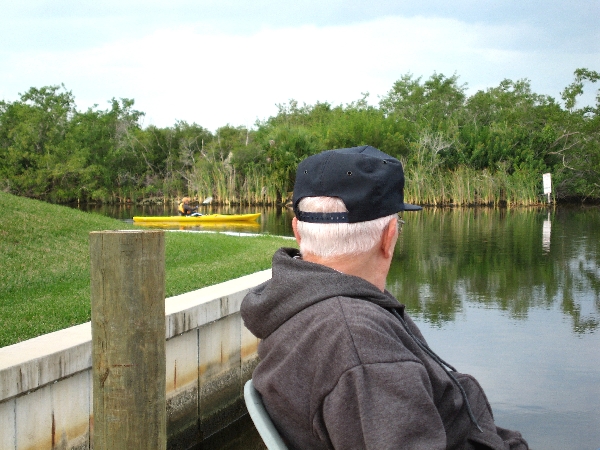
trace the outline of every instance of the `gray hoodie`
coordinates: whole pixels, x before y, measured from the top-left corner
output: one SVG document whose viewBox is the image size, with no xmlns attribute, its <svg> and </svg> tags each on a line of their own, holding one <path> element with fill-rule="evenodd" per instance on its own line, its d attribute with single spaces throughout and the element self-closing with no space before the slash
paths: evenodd
<svg viewBox="0 0 600 450">
<path fill-rule="evenodd" d="M 387 291 L 383 292 L 362 278 L 346 275 L 327 267 L 301 260 L 296 249 L 281 249 L 273 256 L 273 278 L 252 290 L 242 302 L 241 313 L 246 327 L 261 340 L 258 350 L 260 361 L 253 374 L 253 380 L 274 423 L 290 447 L 300 449 L 486 449 L 528 449 L 520 433 L 496 427 L 489 404 L 482 389 L 474 378 L 451 370 L 428 348 L 422 335 L 401 304 Z"/>
</svg>

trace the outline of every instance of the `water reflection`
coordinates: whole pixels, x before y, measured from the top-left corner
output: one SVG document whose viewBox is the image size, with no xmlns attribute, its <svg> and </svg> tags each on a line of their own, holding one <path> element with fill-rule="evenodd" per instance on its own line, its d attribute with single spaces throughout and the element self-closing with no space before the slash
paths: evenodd
<svg viewBox="0 0 600 450">
<path fill-rule="evenodd" d="M 256 234 L 261 233 L 262 229 L 260 222 L 249 222 L 231 222 L 185 223 L 161 222 L 133 222 L 135 226 L 148 229 L 159 229 L 185 231 L 208 231 L 223 232 L 246 233 Z"/>
<path fill-rule="evenodd" d="M 543 223 L 542 234 L 542 247 L 544 251 L 544 252 L 548 252 L 550 248 L 551 230 L 551 221 L 550 212 L 548 212 L 548 216 L 546 220 L 545 219 Z"/>
<path fill-rule="evenodd" d="M 600 215 L 597 209 L 587 211 L 559 210 L 548 213 L 544 210 L 520 210 L 466 209 L 462 210 L 431 210 L 409 217 L 400 238 L 388 283 L 388 289 L 397 295 L 417 317 L 438 325 L 455 319 L 467 302 L 506 311 L 512 317 L 525 320 L 531 308 L 550 308 L 558 304 L 562 312 L 571 320 L 573 331 L 578 334 L 597 331 L 599 324 L 600 272 Z M 552 246 L 544 243 L 544 223 L 549 214 L 554 222 Z"/>
<path fill-rule="evenodd" d="M 476 375 L 489 396 L 498 424 L 522 431 L 532 447 L 540 449 L 597 449 L 600 445 L 600 331 L 600 209 L 525 210 L 429 210 L 417 215 L 408 215 L 392 265 L 388 287 L 407 307 L 419 325 L 432 348 L 459 370 Z"/>
</svg>

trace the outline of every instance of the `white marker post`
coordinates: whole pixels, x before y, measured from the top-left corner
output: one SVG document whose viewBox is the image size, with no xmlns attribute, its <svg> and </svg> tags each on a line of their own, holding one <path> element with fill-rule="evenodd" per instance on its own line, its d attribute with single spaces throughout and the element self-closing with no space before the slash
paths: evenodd
<svg viewBox="0 0 600 450">
<path fill-rule="evenodd" d="M 543 184 L 544 194 L 546 194 L 548 203 L 551 203 L 551 194 L 552 190 L 551 185 L 551 175 L 550 173 L 547 173 L 543 174 Z"/>
</svg>

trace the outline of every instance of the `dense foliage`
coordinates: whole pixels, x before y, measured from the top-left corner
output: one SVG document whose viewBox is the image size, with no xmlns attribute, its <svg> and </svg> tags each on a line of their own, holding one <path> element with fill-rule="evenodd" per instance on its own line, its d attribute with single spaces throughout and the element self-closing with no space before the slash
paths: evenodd
<svg viewBox="0 0 600 450">
<path fill-rule="evenodd" d="M 188 194 L 200 199 L 211 196 L 219 203 L 271 204 L 286 201 L 292 188 L 296 166 L 303 157 L 327 149 L 369 144 L 401 159 L 406 165 L 409 200 L 432 204 L 534 204 L 541 198 L 541 173 L 552 172 L 555 199 L 600 199 L 600 94 L 594 106 L 576 107 L 586 85 L 600 80 L 600 74 L 586 69 L 576 69 L 573 83 L 562 92 L 562 104 L 550 97 L 533 93 L 528 80 L 503 80 L 500 85 L 467 97 L 465 84 L 460 84 L 457 76 L 448 77 L 435 73 L 426 81 L 408 74 L 401 77 L 375 107 L 367 102 L 368 94 L 354 103 L 336 106 L 326 103 L 299 105 L 295 100 L 278 106 L 278 113 L 250 129 L 226 125 L 212 132 L 196 124 L 178 122 L 172 127 L 141 126 L 142 112 L 135 110 L 133 99 L 111 99 L 109 109 L 91 108 L 84 112 L 76 111 L 74 95 L 63 86 L 32 88 L 14 102 L 0 101 L 0 189 L 10 193 L 54 202 L 87 201 L 116 202 L 154 197 L 173 198 Z"/>
</svg>

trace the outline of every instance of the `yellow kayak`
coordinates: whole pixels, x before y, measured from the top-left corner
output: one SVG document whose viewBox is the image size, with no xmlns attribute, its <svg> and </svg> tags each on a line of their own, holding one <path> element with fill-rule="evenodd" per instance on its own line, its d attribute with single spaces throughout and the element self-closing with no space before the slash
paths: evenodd
<svg viewBox="0 0 600 450">
<path fill-rule="evenodd" d="M 148 217 L 136 216 L 132 217 L 134 222 L 143 222 L 147 223 L 152 222 L 165 222 L 188 223 L 202 223 L 231 222 L 255 222 L 261 215 L 261 213 L 253 213 L 249 214 L 212 214 L 193 216 L 154 216 Z"/>
</svg>

